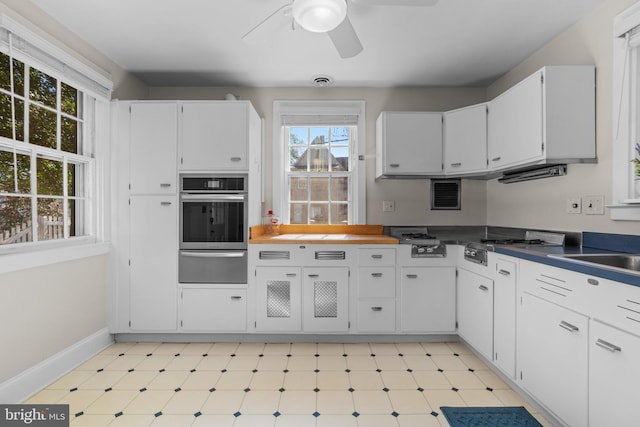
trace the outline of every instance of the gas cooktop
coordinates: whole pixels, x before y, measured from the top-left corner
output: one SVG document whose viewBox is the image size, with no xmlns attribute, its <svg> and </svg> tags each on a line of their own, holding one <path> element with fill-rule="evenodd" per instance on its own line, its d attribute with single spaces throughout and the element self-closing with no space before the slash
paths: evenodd
<svg viewBox="0 0 640 427">
<path fill-rule="evenodd" d="M 393 237 L 398 239 L 400 244 L 429 245 L 434 245 L 440 243 L 436 236 L 434 236 L 428 233 L 427 227 L 421 226 L 400 226 L 396 227 L 390 227 L 390 235 Z"/>
</svg>

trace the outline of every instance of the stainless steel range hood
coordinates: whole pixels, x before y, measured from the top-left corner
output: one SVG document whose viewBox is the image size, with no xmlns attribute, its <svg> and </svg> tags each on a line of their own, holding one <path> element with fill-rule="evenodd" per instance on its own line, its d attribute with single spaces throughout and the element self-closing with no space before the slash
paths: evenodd
<svg viewBox="0 0 640 427">
<path fill-rule="evenodd" d="M 503 173 L 502 177 L 498 179 L 498 181 L 505 184 L 525 181 L 559 176 L 563 176 L 567 174 L 567 164 L 559 164 L 557 165 L 547 165 L 542 167 L 522 169 L 515 171 Z"/>
</svg>

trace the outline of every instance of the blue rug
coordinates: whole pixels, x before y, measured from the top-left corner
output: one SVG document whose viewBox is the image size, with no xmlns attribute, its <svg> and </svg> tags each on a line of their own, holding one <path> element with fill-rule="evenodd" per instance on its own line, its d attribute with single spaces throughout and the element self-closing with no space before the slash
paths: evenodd
<svg viewBox="0 0 640 427">
<path fill-rule="evenodd" d="M 542 427 L 542 425 L 523 407 L 440 407 L 451 427 Z"/>
</svg>

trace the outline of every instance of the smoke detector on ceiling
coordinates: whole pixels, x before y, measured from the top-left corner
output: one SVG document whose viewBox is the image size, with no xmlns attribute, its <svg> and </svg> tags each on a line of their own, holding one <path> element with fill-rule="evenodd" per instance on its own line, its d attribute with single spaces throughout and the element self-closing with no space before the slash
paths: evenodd
<svg viewBox="0 0 640 427">
<path fill-rule="evenodd" d="M 319 75 L 312 77 L 311 81 L 315 86 L 322 87 L 330 86 L 332 85 L 334 81 L 332 77 L 325 75 Z"/>
</svg>

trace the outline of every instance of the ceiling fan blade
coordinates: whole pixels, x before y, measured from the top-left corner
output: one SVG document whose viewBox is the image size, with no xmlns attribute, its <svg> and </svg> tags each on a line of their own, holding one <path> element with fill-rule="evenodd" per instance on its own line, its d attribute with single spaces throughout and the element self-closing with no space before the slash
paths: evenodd
<svg viewBox="0 0 640 427">
<path fill-rule="evenodd" d="M 287 3 L 276 10 L 257 24 L 242 36 L 241 38 L 245 43 L 254 44 L 263 41 L 270 35 L 290 24 L 292 19 L 291 14 L 291 3 Z"/>
<path fill-rule="evenodd" d="M 342 23 L 328 33 L 341 58 L 350 58 L 355 56 L 363 50 L 363 47 L 347 15 Z"/>
<path fill-rule="evenodd" d="M 439 0 L 349 0 L 352 2 L 359 5 L 372 6 L 406 6 L 425 7 L 429 7 L 435 5 Z"/>
</svg>

